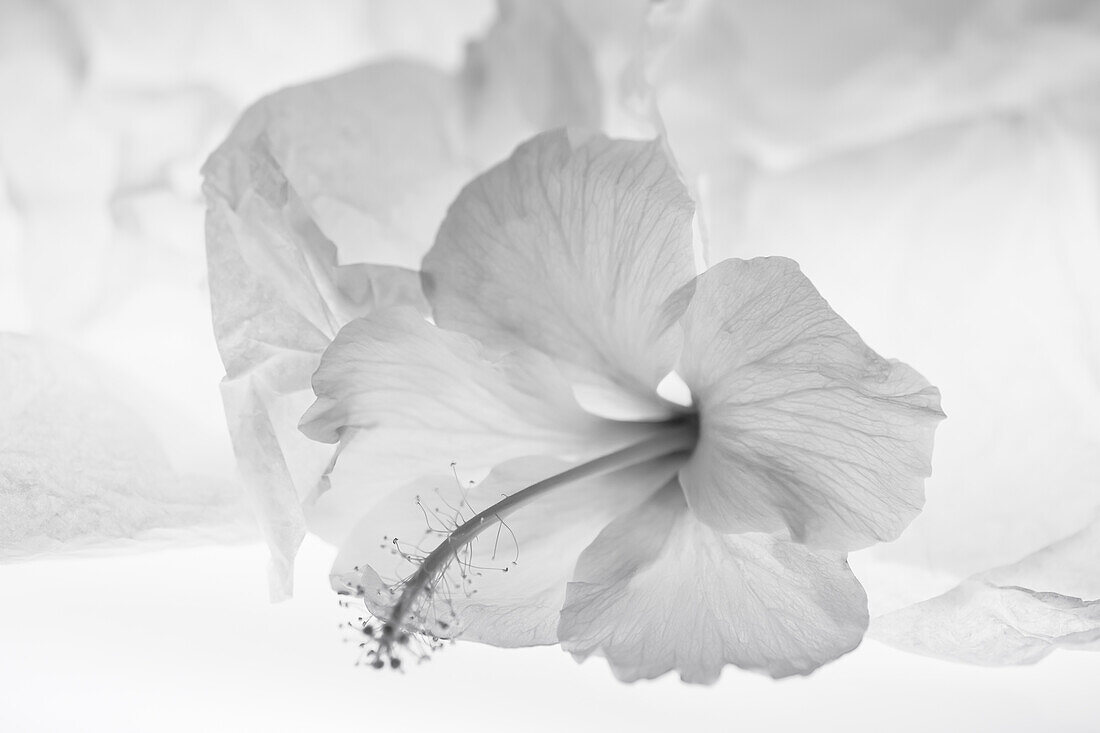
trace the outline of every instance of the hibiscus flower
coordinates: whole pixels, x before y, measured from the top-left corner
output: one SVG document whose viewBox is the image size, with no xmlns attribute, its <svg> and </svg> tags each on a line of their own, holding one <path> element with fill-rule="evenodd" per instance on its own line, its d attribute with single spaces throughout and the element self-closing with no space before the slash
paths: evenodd
<svg viewBox="0 0 1100 733">
<path fill-rule="evenodd" d="M 692 246 L 692 203 L 659 141 L 622 141 L 560 129 L 539 135 L 465 187 L 449 210 L 420 272 L 432 319 L 411 305 L 381 308 L 344 326 L 326 351 L 312 382 L 317 398 L 300 425 L 307 436 L 339 446 L 314 510 L 312 527 L 342 548 L 332 573 L 337 590 L 359 596 L 382 624 L 367 624 L 373 665 L 398 664 L 412 633 L 510 646 L 558 643 L 579 658 L 600 654 L 623 681 L 650 678 L 675 669 L 686 682 L 713 682 L 727 663 L 780 676 L 804 674 L 858 646 L 867 625 L 866 596 L 847 564 L 846 552 L 896 538 L 921 508 L 935 425 L 942 418 L 938 391 L 907 365 L 880 357 L 827 304 L 793 262 L 782 258 L 726 260 L 697 275 Z"/>
</svg>

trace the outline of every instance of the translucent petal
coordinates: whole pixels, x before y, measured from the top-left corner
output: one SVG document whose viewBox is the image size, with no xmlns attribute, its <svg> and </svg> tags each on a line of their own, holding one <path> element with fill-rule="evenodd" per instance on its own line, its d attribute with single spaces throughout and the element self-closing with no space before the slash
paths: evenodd
<svg viewBox="0 0 1100 733">
<path fill-rule="evenodd" d="M 675 669 L 686 682 L 714 683 L 727 663 L 779 677 L 807 673 L 857 647 L 867 624 L 866 597 L 841 553 L 820 552 L 764 534 L 723 535 L 695 519 L 675 481 L 638 508 L 616 520 L 582 554 L 569 587 L 559 630 L 562 646 L 580 659 L 595 653 L 606 657 L 617 677 L 625 681 L 653 678 Z"/>
<path fill-rule="evenodd" d="M 507 353 L 495 352 L 467 335 L 435 328 L 410 308 L 394 308 L 348 323 L 328 349 L 312 382 L 318 398 L 302 419 L 302 431 L 315 440 L 342 443 L 331 477 L 331 486 L 324 487 L 309 525 L 323 537 L 340 544 L 364 512 L 391 491 L 424 476 L 441 475 L 454 462 L 463 479 L 480 477 L 504 460 L 530 455 L 546 455 L 572 459 L 598 455 L 623 446 L 647 428 L 610 422 L 584 412 L 573 399 L 569 387 L 548 358 L 528 348 Z"/>
<path fill-rule="evenodd" d="M 680 337 L 673 325 L 685 303 L 681 290 L 695 274 L 691 249 L 691 202 L 659 142 L 612 141 L 600 135 L 585 136 L 571 131 L 553 131 L 539 136 L 519 147 L 510 159 L 468 184 L 451 208 L 423 265 L 425 288 L 438 323 L 446 328 L 464 331 L 495 345 L 527 343 L 571 367 L 574 379 L 621 385 L 640 394 L 651 395 L 660 379 L 672 368 Z"/>
<path fill-rule="evenodd" d="M 664 459 L 566 485 L 532 500 L 461 550 L 426 603 L 424 625 L 442 636 L 511 647 L 556 643 L 560 609 L 578 556 L 610 521 L 641 503 L 675 474 L 677 459 Z M 568 468 L 568 464 L 551 458 L 529 457 L 501 463 L 479 484 L 460 485 L 454 474 L 426 477 L 390 495 L 358 524 L 343 546 L 333 569 L 333 586 L 339 591 L 358 590 L 372 612 L 384 618 L 395 599 L 397 582 L 415 572 L 419 559 L 435 548 L 454 527 L 511 494 Z"/>
<path fill-rule="evenodd" d="M 933 430 L 941 416 L 938 391 L 905 364 L 883 359 L 868 348 L 851 327 L 835 314 L 792 261 L 781 258 L 723 261 L 699 277 L 693 301 L 684 316 L 684 350 L 679 371 L 696 396 L 701 422 L 700 444 L 680 475 L 688 500 L 699 519 L 722 531 L 788 531 L 795 541 L 841 549 L 853 549 L 896 537 L 919 511 L 923 501 L 923 480 L 929 473 Z"/>
</svg>

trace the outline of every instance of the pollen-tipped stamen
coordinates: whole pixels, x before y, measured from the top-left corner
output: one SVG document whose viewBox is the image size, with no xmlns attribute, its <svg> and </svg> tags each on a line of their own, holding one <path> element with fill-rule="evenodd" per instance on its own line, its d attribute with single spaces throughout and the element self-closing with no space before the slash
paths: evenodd
<svg viewBox="0 0 1100 733">
<path fill-rule="evenodd" d="M 579 480 L 609 473 L 675 454 L 689 452 L 694 448 L 698 433 L 698 424 L 693 420 L 686 419 L 635 444 L 573 467 L 560 473 L 537 482 L 507 497 L 474 516 L 451 532 L 436 548 L 425 557 L 415 572 L 403 585 L 402 591 L 378 637 L 377 659 L 392 658 L 395 647 L 406 634 L 405 628 L 408 621 L 413 616 L 418 599 L 432 588 L 461 550 L 482 533 L 528 502 L 552 490 Z"/>
</svg>

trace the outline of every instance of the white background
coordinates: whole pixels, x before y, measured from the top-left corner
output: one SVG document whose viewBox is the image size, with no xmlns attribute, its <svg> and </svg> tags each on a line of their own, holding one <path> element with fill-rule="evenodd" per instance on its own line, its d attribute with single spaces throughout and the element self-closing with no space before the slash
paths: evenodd
<svg viewBox="0 0 1100 733">
<path fill-rule="evenodd" d="M 715 687 L 688 687 L 673 677 L 628 686 L 615 682 L 602 659 L 579 665 L 559 649 L 501 650 L 473 644 L 455 644 L 404 674 L 353 666 L 357 651 L 337 625 L 353 615 L 338 606 L 324 579 L 333 554 L 322 544 L 308 540 L 300 559 L 296 599 L 276 606 L 267 602 L 264 572 L 266 549 L 259 546 L 179 550 L 120 557 L 48 561 L 0 567 L 0 731 L 554 731 L 748 731 L 769 730 L 862 731 L 1100 731 L 1097 697 L 1100 655 L 1058 651 L 1035 667 L 984 669 L 917 657 L 868 641 L 854 653 L 806 677 L 780 681 L 730 668 Z"/>
</svg>

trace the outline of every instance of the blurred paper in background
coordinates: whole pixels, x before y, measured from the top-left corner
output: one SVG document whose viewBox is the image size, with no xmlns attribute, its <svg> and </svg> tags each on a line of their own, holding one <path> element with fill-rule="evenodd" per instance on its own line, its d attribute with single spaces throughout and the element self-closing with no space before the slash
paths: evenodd
<svg viewBox="0 0 1100 733">
<path fill-rule="evenodd" d="M 229 3 L 7 2 L 0 10 L 0 99 L 20 101 L 0 106 L 0 330 L 6 331 L 0 363 L 6 374 L 0 453 L 1 540 L 6 557 L 106 543 L 155 530 L 186 537 L 193 523 L 249 530 L 217 384 L 223 375 L 210 326 L 198 168 L 250 104 L 283 86 L 306 84 L 254 106 L 211 166 L 227 165 L 218 193 L 235 216 L 242 196 L 267 193 L 243 155 L 262 151 L 298 203 L 263 210 L 292 253 L 304 246 L 326 267 L 305 269 L 327 290 L 307 320 L 320 330 L 287 384 L 254 398 L 242 415 L 277 414 L 281 440 L 305 442 L 294 428 L 315 355 L 338 326 L 375 294 L 341 290 L 336 266 L 377 262 L 414 267 L 459 185 L 540 127 L 576 121 L 636 136 L 662 126 L 697 202 L 708 259 L 779 254 L 795 258 L 825 296 L 879 352 L 916 364 L 942 390 L 948 419 L 940 429 L 925 511 L 899 542 L 852 558 L 879 614 L 947 592 L 948 598 L 924 609 L 942 620 L 981 617 L 987 604 L 1047 602 L 1096 627 L 1088 596 L 1100 552 L 1085 527 L 1100 503 L 1100 178 L 1100 12 L 1089 2 L 684 2 L 647 9 L 641 2 L 509 4 L 496 26 L 491 3 L 332 2 L 320 13 L 297 3 Z M 160 507 L 119 522 L 56 524 L 53 515 L 103 496 L 141 496 Z M 253 236 L 263 218 L 253 207 L 238 222 L 239 241 L 253 237 L 253 263 L 241 277 L 281 272 Z M 298 517 L 271 541 L 284 582 L 304 526 Z M 328 458 L 315 455 L 280 507 L 294 516 Z M 1053 544 L 1062 558 L 1007 581 L 995 572 Z M 1043 616 L 1018 613 L 1007 618 L 1046 649 L 1067 641 L 1042 626 Z M 283 287 L 268 304 L 301 315 L 295 287 Z M 349 179 L 341 164 L 378 165 L 380 178 Z M 46 504 L 26 498 L 45 486 L 74 488 Z M 284 451 L 270 444 L 243 449 L 253 463 Z M 977 594 L 950 590 L 992 578 Z M 318 145 L 286 145 L 313 130 Z M 195 511 L 194 496 L 209 496 L 210 513 Z M 359 66 L 397 53 L 411 60 Z"/>
<path fill-rule="evenodd" d="M 968 576 L 1016 561 L 1083 529 L 1100 504 L 1100 272 L 1100 8 L 1083 2 L 726 3 L 701 0 L 658 16 L 668 42 L 649 69 L 669 139 L 698 198 L 710 259 L 778 254 L 793 257 L 838 311 L 880 352 L 913 363 L 941 390 L 947 419 L 939 429 L 924 511 L 899 541 L 855 555 L 852 561 L 878 614 L 947 590 Z M 1100 545 L 1075 542 L 1077 582 L 1051 572 L 1029 575 L 1030 591 L 1072 594 L 1100 573 Z M 1014 599 L 991 593 L 983 603 L 1013 605 Z M 946 628 L 952 619 L 942 615 L 928 628 Z"/>
<path fill-rule="evenodd" d="M 0 545 L 5 558 L 115 544 L 154 529 L 167 541 L 254 536 L 251 520 L 241 491 L 217 386 L 223 372 L 214 346 L 207 289 L 199 166 L 248 103 L 283 85 L 332 73 L 381 53 L 414 52 L 447 66 L 458 63 L 465 35 L 490 22 L 490 3 L 448 3 L 446 12 L 416 12 L 405 2 L 328 2 L 323 13 L 291 2 L 107 2 L 5 2 L 0 9 L 0 124 L 0 330 L 25 336 L 5 338 L 0 361 L 5 377 L 3 442 L 0 446 Z M 133 508 L 141 517 L 116 516 L 128 495 L 148 504 Z"/>
</svg>

